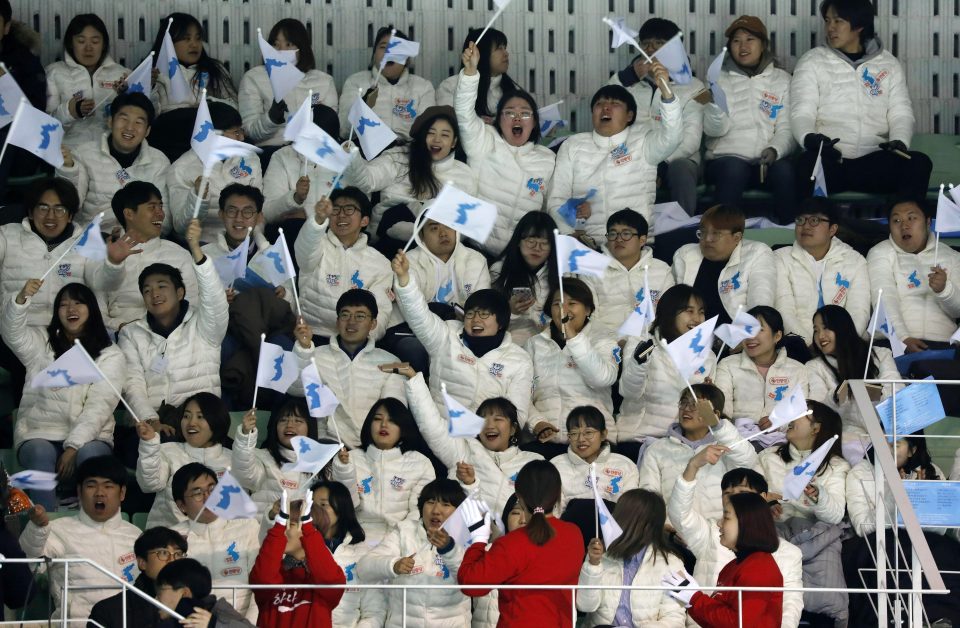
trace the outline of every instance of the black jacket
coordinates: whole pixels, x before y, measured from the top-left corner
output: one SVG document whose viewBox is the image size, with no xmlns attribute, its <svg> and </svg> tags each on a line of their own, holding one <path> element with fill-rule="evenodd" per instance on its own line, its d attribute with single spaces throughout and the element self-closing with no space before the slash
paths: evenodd
<svg viewBox="0 0 960 628">
<path fill-rule="evenodd" d="M 128 591 L 124 591 L 96 603 L 92 609 L 89 619 L 107 628 L 120 628 L 124 625 L 123 618 L 123 601 L 122 596 L 126 594 L 127 614 L 127 626 L 136 626 L 140 628 L 155 628 L 161 622 L 157 608 L 134 593 Z M 134 583 L 137 588 L 151 597 L 155 596 L 154 586 L 153 582 L 141 574 Z M 96 624 L 92 623 L 87 623 L 87 628 L 95 628 Z"/>
</svg>

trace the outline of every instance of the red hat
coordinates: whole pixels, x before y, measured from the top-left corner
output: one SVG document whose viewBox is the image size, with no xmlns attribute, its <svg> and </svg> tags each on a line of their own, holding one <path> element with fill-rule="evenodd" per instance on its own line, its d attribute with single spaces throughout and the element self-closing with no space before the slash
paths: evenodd
<svg viewBox="0 0 960 628">
<path fill-rule="evenodd" d="M 758 17 L 745 15 L 737 18 L 726 30 L 724 34 L 728 39 L 738 30 L 743 29 L 758 36 L 765 41 L 769 40 L 767 29 L 762 21 Z"/>
</svg>

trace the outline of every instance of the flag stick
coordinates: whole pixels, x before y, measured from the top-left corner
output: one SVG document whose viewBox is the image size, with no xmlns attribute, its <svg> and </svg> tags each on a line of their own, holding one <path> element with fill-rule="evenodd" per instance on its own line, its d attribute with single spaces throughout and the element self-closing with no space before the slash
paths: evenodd
<svg viewBox="0 0 960 628">
<path fill-rule="evenodd" d="M 73 248 L 86 231 L 86 226 L 83 231 L 73 239 L 73 241 L 69 247 L 57 259 L 40 278 L 41 282 L 45 279 L 73 249 Z M 88 223 L 87 227 L 94 222 L 98 218 L 102 218 L 105 212 L 101 212 L 96 219 Z"/>
<path fill-rule="evenodd" d="M 303 164 L 301 177 L 307 176 L 307 166 L 308 160 L 303 156 Z M 308 92 L 307 100 L 311 103 L 311 112 L 312 110 L 312 101 L 313 91 L 311 88 Z"/>
<path fill-rule="evenodd" d="M 936 230 L 935 235 L 935 252 L 934 267 L 939 267 L 938 260 L 938 253 L 940 237 L 940 233 L 939 230 Z"/>
<path fill-rule="evenodd" d="M 653 58 L 649 55 L 646 52 L 634 38 L 628 38 L 628 42 L 636 48 L 642 55 L 648 64 L 654 63 Z M 666 81 L 658 80 L 658 84 L 661 88 L 662 93 L 667 96 L 667 100 L 673 98 L 673 93 Z M 619 29 L 609 18 L 605 17 L 601 20 L 612 29 Z M 678 32 L 676 36 L 679 37 L 683 32 Z"/>
<path fill-rule="evenodd" d="M 555 243 L 553 248 L 556 250 L 556 256 L 558 271 L 558 281 L 560 300 L 560 311 L 561 329 L 564 339 L 567 337 L 565 324 L 564 305 L 565 300 L 563 286 L 563 272 L 559 253 Z M 553 229 L 556 244 L 556 241 L 560 234 L 558 229 Z"/>
<path fill-rule="evenodd" d="M 200 184 L 199 189 L 196 193 L 196 200 L 194 206 L 192 216 L 194 220 L 198 218 L 201 205 L 204 199 L 204 191 L 209 181 L 209 176 L 205 168 Z"/>
<path fill-rule="evenodd" d="M 298 317 L 302 318 L 302 312 L 299 298 L 296 285 L 296 278 L 295 276 L 290 279 L 291 281 L 292 292 L 294 299 L 297 311 Z M 284 238 L 285 247 L 289 250 L 286 244 L 283 227 L 278 228 L 279 237 Z"/>
<path fill-rule="evenodd" d="M 596 462 L 591 462 L 591 481 L 595 495 L 595 497 L 599 494 L 597 487 Z M 598 500 L 595 498 L 595 538 L 600 538 L 599 507 Z"/>
<path fill-rule="evenodd" d="M 817 168 L 816 164 L 821 161 L 821 169 L 822 167 L 821 157 L 823 145 L 823 141 L 819 144 L 817 159 L 814 165 L 814 169 L 810 177 L 810 181 L 815 181 Z"/>
<path fill-rule="evenodd" d="M 336 421 L 334 417 L 334 413 L 332 413 L 327 417 L 331 423 L 332 423 L 337 440 L 342 446 L 343 442 L 340 435 Z M 315 361 L 315 357 L 311 356 L 310 361 L 316 370 L 319 376 L 319 370 Z"/>
<path fill-rule="evenodd" d="M 731 449 L 736 446 L 743 443 L 748 442 L 762 435 L 778 429 L 783 425 L 772 425 L 772 426 L 742 439 L 729 446 Z M 812 411 L 809 410 L 787 422 L 787 424 L 798 419 L 812 414 Z"/>
<path fill-rule="evenodd" d="M 261 333 L 260 351 L 258 354 L 258 362 L 253 399 L 251 404 L 251 408 L 255 410 L 256 406 L 257 399 L 259 386 L 259 366 L 260 362 L 259 355 L 262 353 L 266 335 L 265 333 Z"/>
<path fill-rule="evenodd" d="M 881 287 L 878 291 L 877 299 L 870 326 L 870 337 L 864 372 L 863 379 L 867 379 L 874 340 L 877 322 L 883 289 Z"/>
<path fill-rule="evenodd" d="M 14 114 L 0 153 L 0 164 L 2 164 L 3 158 L 6 152 L 9 142 L 9 138 L 13 133 L 18 120 L 19 114 L 22 108 L 27 101 L 25 97 L 23 97 L 18 104 L 17 109 Z M 6 73 L 6 68 L 4 65 L 3 68 Z"/>
<path fill-rule="evenodd" d="M 421 221 L 425 219 L 429 209 L 429 208 L 425 211 L 421 211 L 419 215 L 415 219 L 413 233 L 403 248 L 403 252 L 406 253 L 415 240 Z M 447 181 L 444 187 L 453 185 L 452 181 Z"/>
<path fill-rule="evenodd" d="M 74 342 L 75 346 L 79 347 L 90 363 L 93 367 L 103 379 L 103 380 L 118 397 L 121 402 L 138 424 L 141 420 L 123 397 L 120 392 L 107 377 L 86 350 L 79 339 L 75 339 Z"/>
<path fill-rule="evenodd" d="M 486 33 L 500 16 L 509 4 L 509 0 L 503 4 L 503 5 L 499 7 L 475 41 L 474 44 L 478 45 L 481 40 Z"/>
<path fill-rule="evenodd" d="M 385 66 L 385 62 L 382 59 L 379 65 L 378 63 L 378 69 L 373 81 L 369 89 L 377 89 L 380 76 L 381 76 L 383 67 Z M 391 29 L 390 35 L 390 39 L 388 39 L 388 45 L 390 40 L 394 37 L 396 33 L 396 29 Z M 384 55 L 387 55 L 386 51 L 384 51 Z"/>
</svg>

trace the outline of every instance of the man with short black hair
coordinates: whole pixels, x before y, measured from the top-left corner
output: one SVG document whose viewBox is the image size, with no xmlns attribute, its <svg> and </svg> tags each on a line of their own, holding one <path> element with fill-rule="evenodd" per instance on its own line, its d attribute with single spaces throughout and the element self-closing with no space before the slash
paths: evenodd
<svg viewBox="0 0 960 628">
<path fill-rule="evenodd" d="M 164 628 L 178 628 L 182 625 L 210 628 L 254 628 L 255 625 L 248 621 L 224 599 L 211 594 L 212 581 L 210 571 L 198 561 L 191 558 L 184 558 L 167 565 L 158 573 L 156 580 L 156 599 L 169 608 L 184 616 L 188 621 L 184 624 L 170 616 L 164 611 L 160 611 L 161 621 L 158 625 Z"/>
</svg>

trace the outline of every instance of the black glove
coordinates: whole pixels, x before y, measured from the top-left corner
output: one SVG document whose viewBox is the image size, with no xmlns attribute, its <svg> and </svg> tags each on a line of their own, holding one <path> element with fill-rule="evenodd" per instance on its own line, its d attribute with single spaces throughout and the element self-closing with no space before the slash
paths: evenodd
<svg viewBox="0 0 960 628">
<path fill-rule="evenodd" d="M 823 146 L 821 154 L 823 159 L 829 161 L 838 161 L 843 157 L 839 150 L 835 148 L 835 144 L 839 142 L 839 138 L 833 139 L 821 134 L 813 133 L 805 135 L 803 144 L 806 151 L 818 152 L 822 142 Z"/>
<path fill-rule="evenodd" d="M 282 124 L 286 121 L 285 114 L 288 110 L 286 102 L 282 100 L 278 102 L 274 101 L 268 112 L 268 116 L 271 121 L 276 124 Z"/>
<path fill-rule="evenodd" d="M 905 143 L 899 140 L 890 140 L 892 141 L 884 142 L 879 144 L 879 149 L 887 151 L 900 151 L 904 153 L 908 153 L 908 148 Z"/>
<path fill-rule="evenodd" d="M 648 340 L 638 344 L 633 354 L 633 357 L 638 364 L 642 365 L 647 359 L 654 343 L 653 340 Z"/>
</svg>

